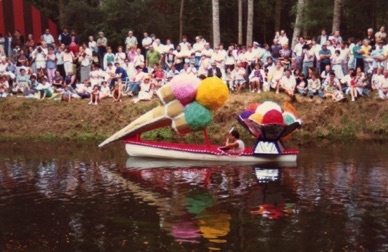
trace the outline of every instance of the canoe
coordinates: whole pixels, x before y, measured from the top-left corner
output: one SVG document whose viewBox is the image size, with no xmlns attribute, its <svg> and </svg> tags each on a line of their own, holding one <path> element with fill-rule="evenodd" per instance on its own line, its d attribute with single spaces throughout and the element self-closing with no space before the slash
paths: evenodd
<svg viewBox="0 0 388 252">
<path fill-rule="evenodd" d="M 192 161 L 200 163 L 205 162 L 223 162 L 228 163 L 232 162 L 236 163 L 253 164 L 291 165 L 296 163 L 298 151 L 297 150 L 289 149 L 282 150 L 280 154 L 265 153 L 255 154 L 252 148 L 247 148 L 241 153 L 237 154 L 224 151 L 220 149 L 220 146 L 212 145 L 199 145 L 178 143 L 160 142 L 148 141 L 132 138 L 124 140 L 126 152 L 132 157 L 137 157 L 158 159 L 167 160 L 171 159 L 176 160 L 181 160 Z"/>
</svg>

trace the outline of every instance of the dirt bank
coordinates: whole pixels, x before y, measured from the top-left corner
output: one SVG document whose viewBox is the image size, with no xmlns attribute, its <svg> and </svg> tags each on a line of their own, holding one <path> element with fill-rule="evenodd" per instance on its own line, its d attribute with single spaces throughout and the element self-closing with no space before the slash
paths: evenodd
<svg viewBox="0 0 388 252">
<path fill-rule="evenodd" d="M 76 100 L 70 103 L 61 102 L 54 100 L 47 100 L 41 101 L 15 97 L 0 99 L 0 139 L 4 140 L 11 139 L 19 139 L 68 140 L 101 139 L 105 138 L 145 112 L 159 104 L 157 99 L 147 102 L 133 104 L 126 96 L 122 103 L 114 103 L 110 100 L 105 100 L 98 106 L 87 105 L 88 101 L 84 100 Z M 336 103 L 329 100 L 315 100 L 310 103 L 308 98 L 298 97 L 297 101 L 292 102 L 298 112 L 304 126 L 293 136 L 291 142 L 299 144 L 309 141 L 321 140 L 338 141 L 346 139 L 368 139 L 379 140 L 388 138 L 388 101 L 377 100 L 371 97 L 359 99 L 355 102 Z M 215 114 L 214 123 L 207 129 L 212 141 L 217 142 L 224 138 L 225 134 L 231 126 L 238 126 L 235 119 L 248 103 L 274 100 L 279 102 L 290 101 L 286 95 L 276 95 L 272 93 L 259 94 L 244 93 L 238 95 L 232 94 L 225 106 L 218 110 Z M 147 133 L 145 137 L 152 138 L 181 140 L 195 142 L 202 140 L 202 134 L 198 133 L 188 135 L 184 137 L 178 137 L 168 128 Z M 250 137 L 245 133 L 244 137 Z"/>
</svg>

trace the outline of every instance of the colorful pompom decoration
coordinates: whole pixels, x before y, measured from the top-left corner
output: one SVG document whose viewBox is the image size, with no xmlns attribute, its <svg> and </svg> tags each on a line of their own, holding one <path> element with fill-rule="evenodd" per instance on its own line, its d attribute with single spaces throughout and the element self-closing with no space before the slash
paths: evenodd
<svg viewBox="0 0 388 252">
<path fill-rule="evenodd" d="M 253 113 L 254 115 L 254 112 L 247 110 L 244 111 L 239 115 L 241 119 L 244 119 L 242 120 L 249 118 Z"/>
<path fill-rule="evenodd" d="M 295 122 L 296 122 L 296 118 L 295 117 L 292 113 L 288 112 L 284 112 L 283 115 L 283 120 L 284 124 L 290 125 L 291 124 Z"/>
<path fill-rule="evenodd" d="M 263 115 L 262 114 L 254 113 L 256 114 L 252 114 L 249 118 L 250 120 L 256 122 L 258 124 L 262 124 L 263 119 Z"/>
<path fill-rule="evenodd" d="M 269 111 L 272 110 L 276 110 L 281 113 L 282 113 L 282 109 L 281 108 L 277 103 L 270 101 L 266 101 L 257 107 L 256 112 L 256 113 L 264 115 Z"/>
<path fill-rule="evenodd" d="M 186 74 L 183 74 L 176 76 L 172 79 L 171 84 L 171 88 L 174 95 L 183 105 L 186 105 L 190 103 L 194 100 L 200 83 L 200 79 L 192 75 Z"/>
<path fill-rule="evenodd" d="M 260 104 L 258 103 L 253 103 L 248 105 L 245 107 L 246 112 L 247 111 L 250 111 L 255 112 L 257 108 Z"/>
<path fill-rule="evenodd" d="M 202 105 L 195 101 L 185 107 L 184 112 L 184 116 L 187 124 L 191 130 L 195 131 L 204 129 L 207 125 L 209 125 L 213 118 L 213 116 L 212 112 Z"/>
<path fill-rule="evenodd" d="M 229 91 L 227 87 L 223 81 L 217 77 L 208 77 L 200 82 L 197 92 L 196 97 L 196 101 L 211 110 L 214 110 L 221 107 L 227 100 L 229 95 Z"/>
<path fill-rule="evenodd" d="M 265 113 L 263 117 L 262 124 L 283 124 L 283 117 L 282 113 L 277 110 L 273 109 Z"/>
</svg>

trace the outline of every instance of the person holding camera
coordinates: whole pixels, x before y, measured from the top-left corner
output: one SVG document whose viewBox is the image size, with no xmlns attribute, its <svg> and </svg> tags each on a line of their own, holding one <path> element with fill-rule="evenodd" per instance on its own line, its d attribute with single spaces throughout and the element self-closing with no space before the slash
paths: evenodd
<svg viewBox="0 0 388 252">
<path fill-rule="evenodd" d="M 42 69 L 46 69 L 46 61 L 48 52 L 46 48 L 43 47 L 42 43 L 37 43 L 37 46 L 33 53 L 36 65 L 36 68 L 38 71 Z"/>
</svg>

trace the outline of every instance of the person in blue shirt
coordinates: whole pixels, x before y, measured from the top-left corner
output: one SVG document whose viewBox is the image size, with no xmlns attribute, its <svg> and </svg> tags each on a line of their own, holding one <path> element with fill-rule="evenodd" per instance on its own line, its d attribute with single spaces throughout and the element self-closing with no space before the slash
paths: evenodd
<svg viewBox="0 0 388 252">
<path fill-rule="evenodd" d="M 364 50 L 363 52 L 361 45 L 362 45 L 362 41 L 363 40 L 359 39 L 356 41 L 356 45 L 353 48 L 353 53 L 356 64 L 356 69 L 359 68 L 361 68 L 362 73 L 364 70 L 364 56 L 363 58 Z"/>
<path fill-rule="evenodd" d="M 116 68 L 115 73 L 115 77 L 111 79 L 110 87 L 113 88 L 115 84 L 116 80 L 119 86 L 122 87 L 122 83 L 126 83 L 127 79 L 128 79 L 128 75 L 125 69 L 121 67 L 119 62 L 116 62 L 115 65 Z"/>
<path fill-rule="evenodd" d="M 325 69 L 327 65 L 331 65 L 331 51 L 327 48 L 327 44 L 324 44 L 319 52 L 320 60 L 320 72 L 323 72 Z"/>
</svg>

